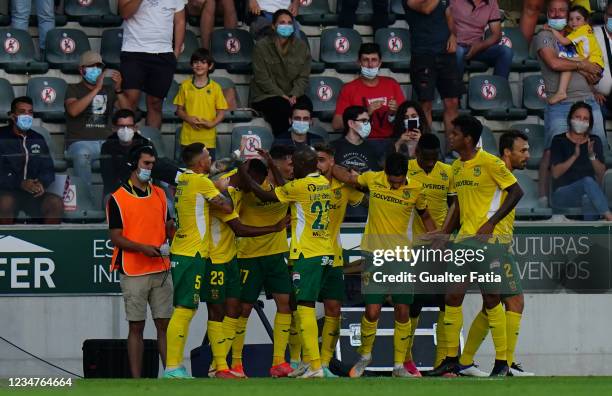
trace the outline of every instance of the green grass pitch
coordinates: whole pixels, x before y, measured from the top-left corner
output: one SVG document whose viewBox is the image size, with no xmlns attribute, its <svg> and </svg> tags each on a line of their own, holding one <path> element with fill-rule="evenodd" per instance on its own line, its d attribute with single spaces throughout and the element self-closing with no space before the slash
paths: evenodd
<svg viewBox="0 0 612 396">
<path fill-rule="evenodd" d="M 379 377 L 375 378 L 350 379 L 346 378 L 313 380 L 281 379 L 218 380 L 212 379 L 178 380 L 75 380 L 70 388 L 9 388 L 8 380 L 0 380 L 0 394 L 53 394 L 87 396 L 183 396 L 211 395 L 216 396 L 339 396 L 350 395 L 357 396 L 396 395 L 425 396 L 448 395 L 487 396 L 516 396 L 609 395 L 612 388 L 612 377 L 543 377 L 521 378 L 479 379 L 468 378 L 440 379 L 399 379 Z"/>
</svg>

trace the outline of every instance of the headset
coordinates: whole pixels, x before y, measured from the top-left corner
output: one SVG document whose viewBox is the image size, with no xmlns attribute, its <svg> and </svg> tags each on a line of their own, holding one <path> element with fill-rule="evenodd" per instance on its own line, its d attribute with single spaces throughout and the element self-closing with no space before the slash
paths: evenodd
<svg viewBox="0 0 612 396">
<path fill-rule="evenodd" d="M 142 146 L 137 146 L 131 149 L 129 153 L 127 165 L 129 166 L 132 171 L 138 169 L 138 163 L 141 155 L 144 151 L 151 150 L 155 154 L 155 148 L 151 145 L 140 145 Z"/>
</svg>

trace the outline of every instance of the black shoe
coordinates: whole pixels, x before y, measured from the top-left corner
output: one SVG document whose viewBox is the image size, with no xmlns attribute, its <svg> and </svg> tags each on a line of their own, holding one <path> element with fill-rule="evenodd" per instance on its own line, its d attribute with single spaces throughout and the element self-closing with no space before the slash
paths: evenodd
<svg viewBox="0 0 612 396">
<path fill-rule="evenodd" d="M 490 375 L 490 377 L 503 377 L 508 376 L 509 368 L 506 360 L 495 360 L 495 363 L 492 371 Z"/>
<path fill-rule="evenodd" d="M 436 377 L 443 376 L 446 374 L 456 374 L 456 369 L 458 365 L 458 357 L 446 357 L 439 366 L 430 371 L 423 371 L 422 374 L 423 376 Z"/>
</svg>

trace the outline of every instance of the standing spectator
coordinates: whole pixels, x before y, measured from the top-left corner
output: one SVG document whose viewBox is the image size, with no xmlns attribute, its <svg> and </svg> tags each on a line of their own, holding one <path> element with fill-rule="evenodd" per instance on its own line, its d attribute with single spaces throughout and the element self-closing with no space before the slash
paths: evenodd
<svg viewBox="0 0 612 396">
<path fill-rule="evenodd" d="M 236 28 L 238 23 L 236 10 L 234 0 L 189 0 L 187 6 L 190 15 L 200 15 L 200 20 L 201 42 L 203 48 L 210 49 L 211 38 L 215 23 L 215 16 L 217 12 L 217 5 L 219 5 L 222 11 L 224 22 L 224 28 L 229 29 Z"/>
<path fill-rule="evenodd" d="M 612 102 L 610 95 L 612 92 L 612 11 L 612 2 L 609 2 L 604 15 L 604 25 L 595 27 L 593 28 L 599 46 L 604 54 L 603 59 L 605 64 L 601 79 L 595 87 L 596 92 L 595 95 L 597 101 L 601 106 L 601 111 L 606 119 L 612 108 Z"/>
<path fill-rule="evenodd" d="M 216 126 L 222 122 L 228 105 L 223 94 L 221 86 L 210 78 L 210 74 L 214 69 L 214 62 L 209 50 L 202 48 L 195 51 L 191 57 L 191 64 L 193 71 L 193 76 L 182 82 L 177 95 L 174 99 L 174 104 L 178 106 L 176 113 L 183 121 L 180 138 L 180 144 L 183 148 L 193 143 L 199 142 L 204 144 L 213 160 L 215 159 L 216 135 Z"/>
<path fill-rule="evenodd" d="M 389 145 L 386 151 L 387 155 L 394 152 L 398 152 L 410 159 L 415 158 L 415 152 L 418 141 L 423 134 L 431 133 L 424 111 L 417 101 L 406 101 L 400 105 L 394 123 L 394 132 L 392 136 L 392 141 Z"/>
<path fill-rule="evenodd" d="M 118 7 L 120 15 L 124 18 L 123 29 L 123 39 L 120 70 L 123 77 L 123 88 L 130 102 L 132 110 L 136 110 L 141 91 L 145 93 L 147 106 L 146 125 L 160 129 L 162 122 L 162 103 L 172 83 L 178 57 L 182 51 L 185 33 L 185 21 L 184 0 L 166 0 L 162 1 L 142 0 L 119 0 Z"/>
<path fill-rule="evenodd" d="M 251 84 L 251 101 L 254 109 L 263 113 L 265 120 L 270 123 L 275 136 L 285 133 L 290 127 L 289 122 L 292 106 L 303 96 L 308 84 L 311 67 L 311 53 L 305 41 L 295 38 L 292 13 L 285 9 L 280 9 L 274 13 L 273 18 L 274 35 L 267 36 L 256 43 L 253 53 L 253 78 Z"/>
<path fill-rule="evenodd" d="M 142 371 L 142 359 L 144 346 L 143 336 L 148 304 L 157 330 L 158 349 L 164 367 L 166 360 L 166 333 L 169 321 L 173 311 L 173 290 L 169 259 L 168 232 L 172 227 L 172 222 L 169 218 L 165 195 L 162 189 L 151 183 L 151 170 L 155 162 L 155 153 L 152 146 L 135 147 L 130 153 L 130 162 L 133 166 L 129 180 L 114 192 L 108 202 L 107 213 L 111 241 L 114 247 L 110 270 L 120 272 L 120 283 L 125 305 L 126 317 L 129 323 L 129 330 L 127 344 L 129 363 L 132 377 L 140 379 Z"/>
<path fill-rule="evenodd" d="M 522 9 L 519 23 L 521 31 L 528 42 L 530 43 L 534 34 L 538 19 L 544 8 L 545 0 L 522 0 Z M 588 10 L 591 14 L 590 0 L 571 0 L 571 6 L 581 6 Z"/>
<path fill-rule="evenodd" d="M 595 220 L 601 215 L 608 221 L 612 221 L 612 213 L 609 208 L 607 199 L 601 188 L 603 177 L 606 170 L 602 142 L 599 137 L 590 135 L 594 120 L 591 106 L 583 102 L 577 102 L 571 108 L 567 118 L 570 131 L 553 137 L 551 148 L 551 166 L 553 182 L 552 206 L 562 208 L 583 206 L 583 195 L 587 195 L 587 199 L 584 203 L 583 214 L 586 220 Z"/>
<path fill-rule="evenodd" d="M 103 142 L 112 132 L 112 115 L 116 105 L 121 108 L 129 107 L 129 101 L 121 89 L 122 78 L 118 71 L 111 71 L 112 86 L 104 85 L 104 66 L 100 54 L 93 51 L 88 51 L 82 54 L 79 64 L 79 71 L 82 77 L 82 81 L 76 84 L 70 84 L 67 89 L 65 98 L 66 124 L 65 144 L 66 148 L 66 158 L 72 159 L 75 175 L 80 177 L 86 185 L 91 185 L 92 161 L 99 159 L 100 150 Z"/>
<path fill-rule="evenodd" d="M 248 0 L 248 11 L 251 17 L 250 32 L 255 39 L 257 40 L 271 33 L 273 34 L 274 24 L 274 14 L 280 10 L 288 10 L 294 19 L 292 22 L 296 36 L 300 37 L 300 27 L 298 23 L 295 19 L 299 12 L 300 0 Z"/>
<path fill-rule="evenodd" d="M 47 224 L 60 224 L 63 212 L 63 203 L 62 199 L 46 190 L 55 179 L 53 163 L 44 137 L 31 129 L 33 120 L 33 106 L 31 98 L 25 96 L 16 98 L 12 101 L 9 121 L 9 125 L 0 129 L 0 225 L 13 224 L 19 210 L 24 210 L 33 220 Z"/>
<path fill-rule="evenodd" d="M 49 31 L 55 28 L 54 0 L 35 0 L 35 5 L 37 13 L 39 41 L 39 46 L 41 51 L 40 56 L 41 60 L 44 60 L 46 36 Z M 11 26 L 16 29 L 28 31 L 29 24 L 29 20 L 31 12 L 32 0 L 13 0 L 11 3 Z"/>
<path fill-rule="evenodd" d="M 343 114 L 344 134 L 342 138 L 336 140 L 331 143 L 335 150 L 335 162 L 339 165 L 356 171 L 360 173 L 367 171 L 379 171 L 381 168 L 378 152 L 376 148 L 371 141 L 367 140 L 371 130 L 371 126 L 370 117 L 366 108 L 362 106 L 350 106 L 345 109 Z"/>
<path fill-rule="evenodd" d="M 508 79 L 513 55 L 512 48 L 499 43 L 502 36 L 501 23 L 501 15 L 497 0 L 453 0 L 450 6 L 454 24 L 450 29 L 456 33 L 457 41 L 457 48 L 456 53 L 459 75 L 463 76 L 465 61 L 474 60 L 483 62 L 494 67 L 494 74 Z M 487 38 L 483 39 L 487 25 L 490 32 Z"/>
<path fill-rule="evenodd" d="M 338 27 L 343 28 L 353 28 L 356 21 L 356 11 L 359 4 L 359 0 L 338 0 L 340 7 Z M 371 26 L 374 32 L 379 29 L 388 27 L 389 23 L 389 0 L 372 0 L 373 15 L 372 17 Z"/>
<path fill-rule="evenodd" d="M 432 104 L 435 97 L 435 90 L 437 89 L 443 102 L 444 108 L 443 120 L 446 134 L 449 134 L 452 129 L 452 121 L 457 117 L 460 98 L 464 90 L 462 80 L 459 75 L 455 53 L 456 49 L 456 38 L 449 28 L 453 23 L 449 2 L 442 0 L 409 0 L 404 3 L 405 17 L 410 28 L 411 50 L 411 61 L 410 72 L 412 84 L 425 113 L 429 126 L 432 122 Z"/>
<path fill-rule="evenodd" d="M 274 141 L 274 145 L 286 145 L 294 147 L 296 149 L 300 149 L 306 146 L 312 146 L 318 142 L 322 142 L 322 137 L 313 133 L 309 132 L 312 125 L 312 103 L 306 96 L 304 99 L 297 102 L 293 107 L 291 117 L 289 121 L 291 126 L 289 130 L 277 136 Z"/>
</svg>

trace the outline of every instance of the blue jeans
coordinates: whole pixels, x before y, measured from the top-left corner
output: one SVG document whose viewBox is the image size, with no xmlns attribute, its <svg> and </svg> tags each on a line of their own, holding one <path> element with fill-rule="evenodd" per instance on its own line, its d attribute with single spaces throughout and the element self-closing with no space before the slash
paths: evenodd
<svg viewBox="0 0 612 396">
<path fill-rule="evenodd" d="M 483 62 L 490 66 L 494 66 L 494 75 L 506 78 L 507 79 L 509 75 L 513 56 L 513 50 L 505 45 L 494 45 L 478 53 L 471 59 L 473 60 Z M 458 44 L 456 52 L 458 70 L 460 76 L 463 76 L 465 64 L 464 64 L 465 56 L 471 47 L 459 45 Z"/>
<path fill-rule="evenodd" d="M 560 208 L 583 207 L 583 213 L 585 220 L 595 220 L 609 211 L 608 202 L 599 184 L 590 175 L 578 180 L 573 183 L 559 188 L 552 193 L 552 206 Z M 587 200 L 583 200 L 583 195 L 587 196 Z"/>
<path fill-rule="evenodd" d="M 51 29 L 55 28 L 54 5 L 54 0 L 34 0 L 36 8 L 38 20 L 39 40 L 41 50 L 44 50 L 45 46 L 46 35 Z M 11 2 L 12 27 L 21 30 L 28 30 L 29 22 L 29 17 L 31 12 L 32 0 L 15 0 Z"/>
<path fill-rule="evenodd" d="M 570 109 L 574 102 L 566 100 L 553 105 L 547 104 L 544 111 L 545 141 L 544 149 L 550 149 L 553 137 L 567 132 L 569 128 L 567 124 L 567 117 Z M 604 122 L 600 105 L 593 99 L 588 99 L 584 101 L 591 106 L 593 111 L 593 127 L 591 134 L 598 136 L 601 140 L 604 150 L 608 145 L 606 133 L 604 129 Z"/>
<path fill-rule="evenodd" d="M 101 145 L 105 142 L 102 140 L 96 140 L 92 141 L 77 141 L 71 144 L 66 151 L 65 155 L 67 159 L 72 159 L 75 177 L 76 176 L 80 177 L 84 184 L 91 185 L 92 181 L 92 161 L 97 160 L 100 158 Z"/>
</svg>

